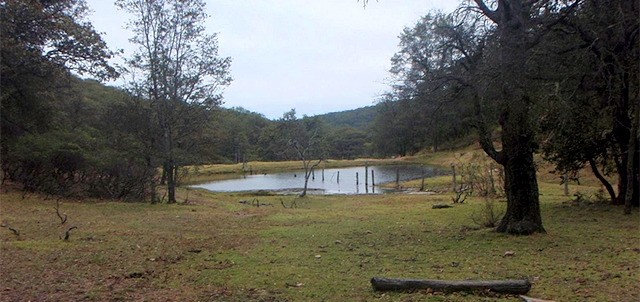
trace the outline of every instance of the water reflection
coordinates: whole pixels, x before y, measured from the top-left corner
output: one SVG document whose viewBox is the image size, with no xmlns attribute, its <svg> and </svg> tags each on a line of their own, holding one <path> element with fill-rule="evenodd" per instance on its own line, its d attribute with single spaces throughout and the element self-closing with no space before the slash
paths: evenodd
<svg viewBox="0 0 640 302">
<path fill-rule="evenodd" d="M 380 184 L 393 182 L 397 180 L 402 181 L 422 178 L 423 174 L 427 177 L 442 175 L 444 171 L 430 166 L 406 165 L 400 166 L 377 166 L 330 169 L 316 169 L 309 179 L 308 188 L 311 193 L 338 194 L 379 194 L 384 192 L 379 188 Z M 304 171 L 299 171 L 292 172 L 260 175 L 247 175 L 243 178 L 217 181 L 191 186 L 197 188 L 203 188 L 211 191 L 224 192 L 256 191 L 260 190 L 273 191 L 301 191 L 304 185 Z"/>
</svg>

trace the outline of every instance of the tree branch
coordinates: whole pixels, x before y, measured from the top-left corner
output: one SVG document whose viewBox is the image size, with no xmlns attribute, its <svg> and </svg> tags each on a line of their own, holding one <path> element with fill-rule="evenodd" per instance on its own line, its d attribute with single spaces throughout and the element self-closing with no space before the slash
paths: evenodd
<svg viewBox="0 0 640 302">
<path fill-rule="evenodd" d="M 504 155 L 501 151 L 497 151 L 493 143 L 490 130 L 489 130 L 484 118 L 484 114 L 482 112 L 482 107 L 480 98 L 476 93 L 474 96 L 474 104 L 477 121 L 476 127 L 478 131 L 479 137 L 479 141 L 482 148 L 486 154 L 499 164 L 504 165 L 506 164 L 506 159 Z"/>
<path fill-rule="evenodd" d="M 478 7 L 482 12 L 482 13 L 494 22 L 499 24 L 500 19 L 498 14 L 498 10 L 492 10 L 485 4 L 483 0 L 474 0 L 474 1 L 478 6 Z"/>
<path fill-rule="evenodd" d="M 617 197 L 615 192 L 612 186 L 608 181 L 600 172 L 594 159 L 590 157 L 588 160 L 590 166 L 592 171 L 596 177 L 605 187 L 610 196 L 611 200 L 611 202 L 615 202 Z"/>
</svg>

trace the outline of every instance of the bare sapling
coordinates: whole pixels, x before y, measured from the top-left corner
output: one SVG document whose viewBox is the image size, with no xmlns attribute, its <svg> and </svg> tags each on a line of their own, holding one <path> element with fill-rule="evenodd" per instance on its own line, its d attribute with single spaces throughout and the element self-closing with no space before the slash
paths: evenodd
<svg viewBox="0 0 640 302">
<path fill-rule="evenodd" d="M 61 221 L 61 225 L 63 225 L 67 222 L 68 216 L 64 213 L 60 213 L 60 202 L 58 198 L 56 201 L 56 204 L 54 208 L 56 212 L 56 214 L 60 220 Z"/>
</svg>

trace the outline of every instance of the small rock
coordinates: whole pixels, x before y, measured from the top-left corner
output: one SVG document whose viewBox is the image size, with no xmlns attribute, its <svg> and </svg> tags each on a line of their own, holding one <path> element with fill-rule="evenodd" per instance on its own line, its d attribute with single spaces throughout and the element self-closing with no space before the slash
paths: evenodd
<svg viewBox="0 0 640 302">
<path fill-rule="evenodd" d="M 503 256 L 506 257 L 511 257 L 515 256 L 516 253 L 513 251 L 506 251 Z"/>
<path fill-rule="evenodd" d="M 315 255 L 316 260 L 317 259 L 319 259 L 323 256 L 319 255 Z"/>
<path fill-rule="evenodd" d="M 342 244 L 342 241 L 341 240 L 337 240 L 336 239 L 335 244 Z"/>
</svg>

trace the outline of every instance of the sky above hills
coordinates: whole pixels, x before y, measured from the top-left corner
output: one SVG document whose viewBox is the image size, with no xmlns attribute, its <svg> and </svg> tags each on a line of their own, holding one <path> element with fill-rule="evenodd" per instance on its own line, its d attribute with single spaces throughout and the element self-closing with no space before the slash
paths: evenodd
<svg viewBox="0 0 640 302">
<path fill-rule="evenodd" d="M 388 89 L 390 58 L 398 49 L 398 36 L 406 26 L 413 26 L 420 17 L 432 10 L 452 11 L 458 4 L 458 0 L 370 0 L 366 8 L 356 0 L 207 0 L 207 11 L 210 17 L 207 23 L 207 33 L 218 33 L 220 55 L 232 57 L 231 71 L 234 81 L 224 92 L 224 107 L 240 107 L 263 114 L 269 118 L 277 118 L 294 107 L 299 114 L 314 115 L 357 108 L 374 104 L 380 94 Z M 132 36 L 125 27 L 130 15 L 116 9 L 111 0 L 86 0 L 93 13 L 88 17 L 112 49 L 123 49 L 123 57 L 130 57 L 136 48 L 127 41 Z M 110 84 L 120 85 L 126 81 L 122 79 Z M 122 64 L 122 58 L 115 58 L 114 63 Z"/>
</svg>

